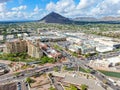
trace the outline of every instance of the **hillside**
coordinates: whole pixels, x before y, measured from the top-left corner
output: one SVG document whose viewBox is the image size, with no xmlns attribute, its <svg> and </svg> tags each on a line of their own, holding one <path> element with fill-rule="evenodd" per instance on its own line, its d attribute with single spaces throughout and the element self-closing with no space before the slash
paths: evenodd
<svg viewBox="0 0 120 90">
<path fill-rule="evenodd" d="M 67 24 L 71 23 L 73 22 L 69 19 L 57 13 L 53 12 L 51 12 L 51 13 L 47 15 L 40 20 L 39 19 L 40 22 L 49 23 L 54 23 Z"/>
</svg>

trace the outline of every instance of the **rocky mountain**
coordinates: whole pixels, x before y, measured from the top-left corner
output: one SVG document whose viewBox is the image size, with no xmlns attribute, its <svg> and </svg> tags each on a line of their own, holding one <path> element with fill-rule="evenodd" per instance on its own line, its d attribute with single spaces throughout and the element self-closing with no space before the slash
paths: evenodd
<svg viewBox="0 0 120 90">
<path fill-rule="evenodd" d="M 120 17 L 116 17 L 108 16 L 107 17 L 103 17 L 99 20 L 104 21 L 120 21 Z"/>
<path fill-rule="evenodd" d="M 78 17 L 73 19 L 75 21 L 97 21 L 97 19 L 93 17 Z"/>
<path fill-rule="evenodd" d="M 72 21 L 70 19 L 63 16 L 57 13 L 53 12 L 50 13 L 44 17 L 40 20 L 38 21 L 45 23 L 54 23 L 67 24 L 72 23 Z"/>
<path fill-rule="evenodd" d="M 72 20 L 76 21 L 120 21 L 120 17 L 116 17 L 108 16 L 106 17 L 97 18 L 93 17 L 77 17 Z"/>
<path fill-rule="evenodd" d="M 38 20 L 39 22 L 44 23 L 53 23 L 66 24 L 81 24 L 79 23 L 83 24 L 84 20 L 86 22 L 108 22 L 110 21 L 115 22 L 113 21 L 117 22 L 115 21 L 119 22 L 120 21 L 120 17 L 115 17 L 109 16 L 100 18 L 90 17 L 80 17 L 72 18 L 70 19 L 63 16 L 57 13 L 53 12 L 50 13 L 44 17 L 40 20 Z"/>
</svg>

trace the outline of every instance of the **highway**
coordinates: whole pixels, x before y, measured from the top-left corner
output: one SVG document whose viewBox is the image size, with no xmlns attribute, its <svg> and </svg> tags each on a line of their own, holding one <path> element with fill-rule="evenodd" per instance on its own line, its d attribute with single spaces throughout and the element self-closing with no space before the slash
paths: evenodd
<svg viewBox="0 0 120 90">
<path fill-rule="evenodd" d="M 17 76 L 14 74 L 8 74 L 0 76 L 0 83 L 3 83 L 8 81 L 9 83 L 10 80 L 14 80 L 18 78 L 14 78 Z M 35 68 L 23 71 L 19 72 L 25 75 L 22 77 L 29 76 L 29 74 L 33 75 L 32 74 L 36 72 L 34 71 L 40 70 L 46 68 L 48 67 L 46 67 L 42 66 L 44 67 Z"/>
<path fill-rule="evenodd" d="M 15 81 L 24 80 L 26 77 L 29 77 L 35 75 L 36 73 L 38 73 L 38 72 L 43 72 L 44 73 L 44 72 L 48 72 L 54 69 L 53 68 L 57 66 L 57 67 L 61 67 L 62 66 L 62 64 L 69 64 L 68 62 L 65 62 L 65 63 L 60 63 L 60 64 L 52 65 L 52 66 L 43 66 L 43 67 L 34 68 L 29 70 L 22 71 L 20 72 L 21 75 L 18 77 L 15 74 L 7 74 L 7 75 L 2 75 L 2 76 L 0 76 L 0 84 L 5 84 L 10 82 L 15 82 Z M 22 75 L 23 74 L 23 75 Z"/>
</svg>

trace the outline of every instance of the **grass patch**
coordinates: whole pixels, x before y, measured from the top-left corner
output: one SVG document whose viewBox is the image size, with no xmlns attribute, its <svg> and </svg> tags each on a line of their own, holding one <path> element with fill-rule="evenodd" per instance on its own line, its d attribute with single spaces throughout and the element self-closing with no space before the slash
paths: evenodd
<svg viewBox="0 0 120 90">
<path fill-rule="evenodd" d="M 66 68 L 67 71 L 74 71 L 74 68 Z"/>
<path fill-rule="evenodd" d="M 26 54 L 28 53 L 12 53 L 8 54 L 2 53 L 4 54 L 0 54 L 0 59 L 5 60 L 13 61 L 17 62 L 21 61 L 24 62 L 28 62 L 36 60 L 34 59 L 36 58 L 31 58 L 31 57 Z"/>
<path fill-rule="evenodd" d="M 79 70 L 79 71 L 87 73 L 86 72 L 86 70 L 80 67 Z"/>
<path fill-rule="evenodd" d="M 15 62 L 19 62 L 19 61 L 28 63 L 31 62 L 39 61 L 41 62 L 37 64 L 40 64 L 50 63 L 54 63 L 57 61 L 53 58 L 50 58 L 46 56 L 40 57 L 42 58 L 37 58 L 31 57 L 26 53 L 12 53 L 8 54 L 2 53 L 4 54 L 0 54 L 0 59 L 5 60 L 14 61 Z"/>
<path fill-rule="evenodd" d="M 86 73 L 90 73 L 92 71 L 89 69 L 85 69 L 81 67 L 80 66 L 79 71 Z"/>
<path fill-rule="evenodd" d="M 116 72 L 112 72 L 108 71 L 99 70 L 100 72 L 107 76 L 116 77 L 116 78 L 120 78 L 120 73 Z"/>
<path fill-rule="evenodd" d="M 61 51 L 63 49 L 61 47 L 56 44 L 53 45 L 53 46 L 56 50 Z"/>
</svg>

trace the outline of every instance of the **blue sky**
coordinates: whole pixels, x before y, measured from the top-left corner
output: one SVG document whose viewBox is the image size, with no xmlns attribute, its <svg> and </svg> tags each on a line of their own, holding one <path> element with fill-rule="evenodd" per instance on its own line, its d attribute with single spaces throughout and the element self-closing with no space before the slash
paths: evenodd
<svg viewBox="0 0 120 90">
<path fill-rule="evenodd" d="M 69 18 L 78 17 L 95 17 L 112 16 L 120 16 L 120 0 L 0 0 L 0 21 L 7 20 L 38 20 L 42 18 L 44 16 L 53 11 L 58 13 Z"/>
</svg>

